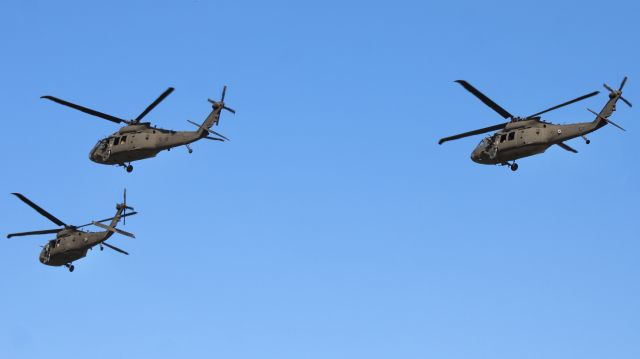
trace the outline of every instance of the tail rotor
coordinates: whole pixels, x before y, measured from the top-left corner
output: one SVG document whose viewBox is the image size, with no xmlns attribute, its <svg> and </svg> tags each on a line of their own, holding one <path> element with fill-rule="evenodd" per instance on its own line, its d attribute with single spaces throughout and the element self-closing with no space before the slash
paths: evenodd
<svg viewBox="0 0 640 359">
<path fill-rule="evenodd" d="M 226 84 L 223 88 L 223 89 L 220 101 L 215 101 L 211 99 L 207 99 L 212 105 L 215 111 L 216 110 L 221 109 L 226 110 L 234 114 L 235 114 L 235 110 L 226 106 L 224 101 L 226 93 L 227 88 Z"/>
<path fill-rule="evenodd" d="M 627 79 L 626 75 L 620 85 L 618 90 L 617 91 L 613 89 L 605 83 L 605 84 L 602 85 L 610 92 L 610 97 L 618 96 L 618 98 L 624 102 L 624 103 L 630 107 L 632 107 L 632 105 L 628 100 L 623 97 L 622 96 L 622 91 L 626 83 Z"/>
<path fill-rule="evenodd" d="M 123 194 L 123 204 L 122 202 L 123 214 L 122 216 L 123 220 L 123 224 L 126 225 L 127 209 L 133 210 L 135 208 L 128 206 L 127 205 L 127 192 L 125 187 Z"/>
</svg>

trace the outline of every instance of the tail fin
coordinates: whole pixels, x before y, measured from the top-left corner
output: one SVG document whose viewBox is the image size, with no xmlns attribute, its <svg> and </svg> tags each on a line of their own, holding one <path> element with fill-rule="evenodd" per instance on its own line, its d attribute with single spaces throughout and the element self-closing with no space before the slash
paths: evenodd
<svg viewBox="0 0 640 359">
<path fill-rule="evenodd" d="M 136 237 L 132 234 L 115 228 L 121 219 L 125 218 L 128 216 L 134 215 L 138 212 L 131 212 L 127 214 L 126 211 L 128 209 L 133 210 L 132 207 L 127 206 L 126 201 L 126 188 L 124 191 L 124 198 L 123 203 L 119 203 L 115 206 L 117 210 L 115 215 L 111 218 L 106 219 L 99 221 L 92 221 L 91 225 L 92 224 L 101 228 L 107 230 L 106 234 L 102 241 L 103 242 L 110 238 L 114 233 L 117 233 L 132 237 Z M 109 225 L 106 225 L 101 222 L 106 222 L 110 220 Z"/>
<path fill-rule="evenodd" d="M 618 90 L 614 90 L 606 84 L 602 84 L 609 92 L 609 99 L 608 101 L 599 113 L 596 114 L 596 117 L 593 122 L 597 125 L 598 128 L 604 126 L 608 123 L 613 123 L 608 119 L 616 110 L 616 105 L 618 100 L 621 100 L 631 108 L 632 104 L 622 96 L 622 92 L 627 80 L 625 76 Z"/>
<path fill-rule="evenodd" d="M 126 193 L 126 188 L 124 189 L 123 198 L 123 203 L 120 203 L 116 205 L 116 207 L 117 211 L 111 222 L 109 226 L 115 228 L 120 219 L 124 218 L 125 223 L 126 225 L 126 216 L 127 218 L 126 209 L 133 210 L 133 208 L 129 206 L 127 206 L 126 199 L 127 198 Z"/>
<path fill-rule="evenodd" d="M 225 85 L 223 89 L 220 101 L 216 101 L 209 99 L 208 100 L 212 105 L 212 111 L 201 125 L 202 130 L 211 128 L 214 125 L 218 125 L 220 119 L 220 115 L 222 110 L 226 110 L 230 112 L 235 114 L 235 110 L 232 109 L 226 106 L 224 102 L 227 86 Z"/>
</svg>

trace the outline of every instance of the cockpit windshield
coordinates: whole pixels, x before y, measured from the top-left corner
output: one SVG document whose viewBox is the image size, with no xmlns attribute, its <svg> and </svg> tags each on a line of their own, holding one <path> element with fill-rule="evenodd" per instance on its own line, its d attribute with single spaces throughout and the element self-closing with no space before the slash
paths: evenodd
<svg viewBox="0 0 640 359">
<path fill-rule="evenodd" d="M 490 143 L 490 136 L 488 137 L 486 137 L 481 140 L 477 147 L 481 149 L 486 148 Z"/>
<path fill-rule="evenodd" d="M 106 137 L 105 139 L 99 140 L 93 148 L 92 151 L 92 153 L 96 151 L 97 150 L 104 150 L 107 148 L 108 144 L 108 140 Z"/>
</svg>

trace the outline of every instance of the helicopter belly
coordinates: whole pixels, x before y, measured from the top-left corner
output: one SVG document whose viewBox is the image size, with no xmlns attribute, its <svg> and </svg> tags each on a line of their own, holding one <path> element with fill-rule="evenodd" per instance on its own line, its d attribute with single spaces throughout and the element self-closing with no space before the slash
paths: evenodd
<svg viewBox="0 0 640 359">
<path fill-rule="evenodd" d="M 48 261 L 43 263 L 50 266 L 61 266 L 67 264 L 85 257 L 87 253 L 87 248 L 82 250 L 74 250 L 66 251 L 51 255 Z"/>
<path fill-rule="evenodd" d="M 137 148 L 139 149 L 134 149 L 115 152 L 112 151 L 108 156 L 100 158 L 92 155 L 91 159 L 95 162 L 103 164 L 108 164 L 113 165 L 131 162 L 144 159 L 149 158 L 155 157 L 159 151 L 157 149 L 147 148 Z"/>
<path fill-rule="evenodd" d="M 503 162 L 512 161 L 521 158 L 527 157 L 539 154 L 544 153 L 549 146 L 548 144 L 531 144 L 527 145 L 523 145 L 515 147 L 510 149 L 500 150 L 495 158 L 496 164 L 505 163 Z"/>
</svg>

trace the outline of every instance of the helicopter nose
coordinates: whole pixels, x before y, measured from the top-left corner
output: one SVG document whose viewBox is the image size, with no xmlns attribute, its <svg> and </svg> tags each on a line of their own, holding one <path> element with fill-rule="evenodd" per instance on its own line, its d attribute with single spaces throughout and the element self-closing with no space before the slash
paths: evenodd
<svg viewBox="0 0 640 359">
<path fill-rule="evenodd" d="M 479 163 L 479 162 L 481 159 L 481 157 L 479 152 L 476 148 L 471 154 L 470 157 L 473 162 Z"/>
<path fill-rule="evenodd" d="M 89 158 L 92 162 L 96 162 L 97 155 L 95 151 L 93 149 L 89 154 Z"/>
</svg>

